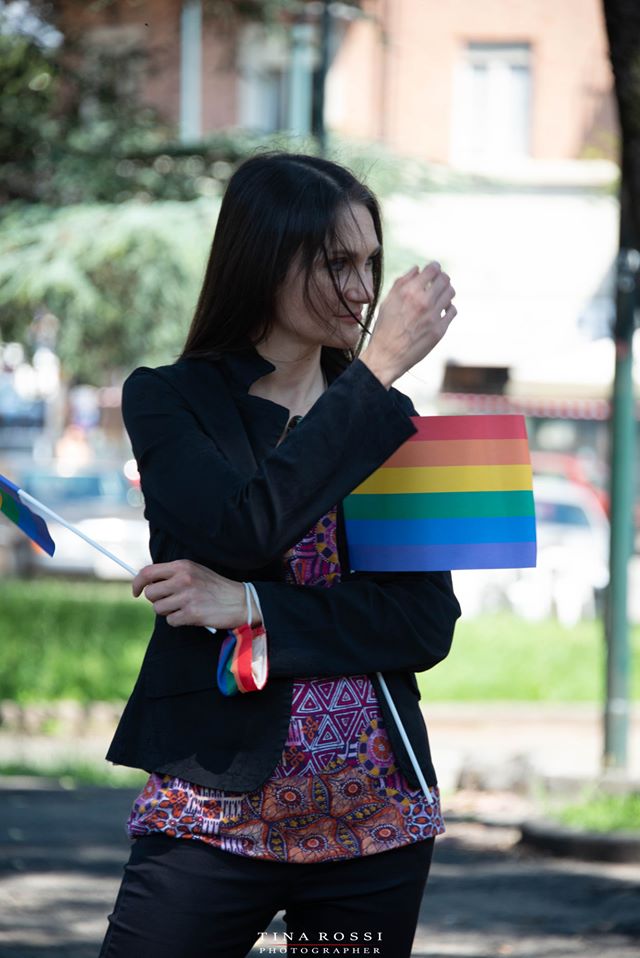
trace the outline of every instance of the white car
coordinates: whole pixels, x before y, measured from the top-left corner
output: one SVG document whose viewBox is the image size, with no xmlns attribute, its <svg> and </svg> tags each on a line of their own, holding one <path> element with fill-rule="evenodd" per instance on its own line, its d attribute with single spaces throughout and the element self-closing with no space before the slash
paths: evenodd
<svg viewBox="0 0 640 958">
<path fill-rule="evenodd" d="M 148 527 L 143 515 L 142 498 L 138 488 L 127 479 L 121 464 L 110 465 L 100 464 L 66 472 L 62 466 L 51 463 L 46 466 L 36 465 L 23 469 L 16 481 L 20 487 L 133 568 L 138 569 L 150 562 L 148 546 Z M 54 557 L 49 556 L 17 530 L 13 545 L 14 569 L 19 575 L 45 574 L 88 575 L 103 579 L 129 579 L 128 572 L 61 524 L 47 518 L 46 522 L 56 547 Z"/>
<path fill-rule="evenodd" d="M 515 570 L 463 570 L 454 572 L 454 585 L 462 606 L 463 615 L 472 616 L 506 607 L 528 619 L 541 619 L 555 614 L 564 625 L 571 626 L 584 617 L 593 617 L 596 613 L 598 596 L 609 582 L 609 521 L 598 497 L 583 485 L 559 478 L 535 476 L 533 482 L 538 546 L 536 568 Z"/>
</svg>

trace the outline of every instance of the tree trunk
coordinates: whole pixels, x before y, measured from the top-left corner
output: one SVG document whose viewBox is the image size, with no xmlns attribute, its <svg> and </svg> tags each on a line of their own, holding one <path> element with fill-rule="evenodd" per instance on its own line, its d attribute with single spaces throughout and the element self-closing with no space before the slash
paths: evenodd
<svg viewBox="0 0 640 958">
<path fill-rule="evenodd" d="M 623 202 L 623 216 L 621 226 L 621 245 L 625 248 L 640 249 L 640 0 L 603 0 L 606 27 L 609 40 L 610 56 L 614 77 L 622 140 L 621 155 Z"/>
</svg>

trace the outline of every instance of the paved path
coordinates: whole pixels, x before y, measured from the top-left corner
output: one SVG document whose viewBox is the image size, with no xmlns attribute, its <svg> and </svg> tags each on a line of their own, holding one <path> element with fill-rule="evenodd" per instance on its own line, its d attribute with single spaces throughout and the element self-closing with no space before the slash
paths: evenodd
<svg viewBox="0 0 640 958">
<path fill-rule="evenodd" d="M 560 784 L 562 780 L 593 781 L 602 773 L 603 723 L 601 706 L 589 704 L 555 705 L 530 703 L 478 704 L 429 704 L 423 700 L 422 707 L 429 730 L 435 765 L 443 788 L 454 789 L 462 782 L 493 788 L 517 787 L 521 790 L 544 779 Z M 640 708 L 637 704 L 631 711 L 628 742 L 629 778 L 640 784 Z"/>
<path fill-rule="evenodd" d="M 533 781 L 571 778 L 586 782 L 598 775 L 602 747 L 600 712 L 593 706 L 430 706 L 423 701 L 448 812 L 448 835 L 439 841 L 413 953 L 418 958 L 637 958 L 640 953 L 640 867 L 583 863 L 535 857 L 517 848 L 517 831 L 509 826 L 530 813 L 525 791 Z M 122 789 L 18 789 L 6 778 L 0 790 L 0 958 L 95 958 L 128 852 L 123 825 L 134 792 Z M 53 738 L 0 734 L 0 761 L 24 759 L 40 763 L 74 758 L 101 762 L 112 728 L 106 728 L 91 737 Z M 640 713 L 635 709 L 631 740 L 631 775 L 640 781 Z M 502 824 L 489 826 L 465 819 L 469 812 Z M 487 791 L 455 791 L 461 782 Z M 277 919 L 271 929 L 285 929 Z"/>
<path fill-rule="evenodd" d="M 450 822 L 448 836 L 439 841 L 413 953 L 416 958 L 599 958 L 637 958 L 640 951 L 640 866 L 619 866 L 562 861 L 528 855 L 517 849 L 515 829 L 466 822 L 460 817 Z M 122 824 L 134 793 L 127 789 L 82 789 L 71 791 L 51 789 L 5 790 L 0 793 L 0 957 L 5 958 L 95 958 L 128 850 Z M 272 929 L 283 929 L 277 920 Z"/>
</svg>

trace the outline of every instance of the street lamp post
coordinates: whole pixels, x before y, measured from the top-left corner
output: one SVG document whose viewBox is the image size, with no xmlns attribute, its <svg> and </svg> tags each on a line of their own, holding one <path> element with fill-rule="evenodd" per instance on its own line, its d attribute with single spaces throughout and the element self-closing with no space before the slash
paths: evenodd
<svg viewBox="0 0 640 958">
<path fill-rule="evenodd" d="M 640 86 L 638 68 L 640 53 L 640 7 L 637 0 L 602 0 L 620 124 L 620 248 L 617 263 L 616 319 L 614 328 L 615 354 L 615 372 L 611 416 L 611 516 L 610 579 L 607 597 L 605 630 L 607 651 L 604 761 L 605 770 L 622 775 L 626 774 L 629 721 L 629 690 L 630 654 L 627 598 L 628 586 L 628 566 L 633 544 L 634 526 L 635 404 L 633 388 L 633 356 L 632 349 L 640 265 L 640 129 L 638 121 L 640 106 Z"/>
<path fill-rule="evenodd" d="M 629 641 L 628 605 L 628 565 L 633 546 L 634 524 L 635 408 L 633 385 L 633 334 L 635 323 L 636 288 L 640 259 L 640 253 L 632 247 L 625 179 L 623 174 L 621 190 L 621 214 L 620 247 L 617 263 L 616 319 L 614 329 L 615 351 L 615 370 L 611 418 L 611 497 L 610 577 L 606 610 L 606 699 L 604 721 L 604 769 L 621 774 L 626 773 L 628 755 L 630 646 Z"/>
</svg>

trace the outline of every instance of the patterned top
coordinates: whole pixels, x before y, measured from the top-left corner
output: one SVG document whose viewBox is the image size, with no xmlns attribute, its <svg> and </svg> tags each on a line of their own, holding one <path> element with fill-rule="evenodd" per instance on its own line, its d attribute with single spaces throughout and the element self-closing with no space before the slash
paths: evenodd
<svg viewBox="0 0 640 958">
<path fill-rule="evenodd" d="M 429 804 L 420 790 L 412 790 L 397 766 L 373 686 L 367 675 L 328 678 L 294 680 L 291 721 L 281 759 L 266 783 L 253 792 L 239 793 L 204 787 L 167 775 L 153 774 L 134 803 L 127 827 L 131 838 L 159 831 L 171 836 L 205 841 L 221 849 L 249 857 L 298 863 L 309 863 L 365 856 L 425 839 L 444 832 L 437 787 L 431 789 L 433 801 Z M 341 580 L 336 545 L 336 509 L 332 509 L 285 557 L 285 578 L 293 584 L 331 586 Z"/>
</svg>

